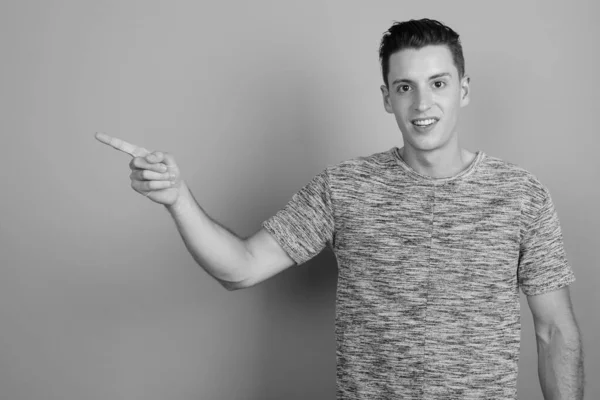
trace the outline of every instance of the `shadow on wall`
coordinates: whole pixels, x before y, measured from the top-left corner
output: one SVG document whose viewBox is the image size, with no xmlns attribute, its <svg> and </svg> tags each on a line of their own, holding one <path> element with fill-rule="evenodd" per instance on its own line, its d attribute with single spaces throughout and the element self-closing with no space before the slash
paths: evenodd
<svg viewBox="0 0 600 400">
<path fill-rule="evenodd" d="M 259 368 L 257 390 L 246 398 L 257 400 L 283 399 L 296 400 L 331 398 L 335 397 L 336 366 L 335 327 L 335 306 L 337 275 L 337 262 L 331 249 L 325 248 L 320 254 L 302 265 L 294 266 L 280 274 L 260 284 L 263 288 L 261 294 L 264 300 L 264 322 L 255 333 L 259 339 L 255 344 L 261 349 L 261 362 Z"/>
</svg>

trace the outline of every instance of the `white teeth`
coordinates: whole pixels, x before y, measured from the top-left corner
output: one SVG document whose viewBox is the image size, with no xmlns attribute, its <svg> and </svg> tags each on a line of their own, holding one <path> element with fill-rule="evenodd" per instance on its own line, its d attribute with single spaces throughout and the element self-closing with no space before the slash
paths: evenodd
<svg viewBox="0 0 600 400">
<path fill-rule="evenodd" d="M 424 120 L 418 120 L 413 122 L 413 124 L 421 126 L 424 126 L 429 125 L 435 122 L 437 120 L 433 119 L 428 119 Z"/>
</svg>

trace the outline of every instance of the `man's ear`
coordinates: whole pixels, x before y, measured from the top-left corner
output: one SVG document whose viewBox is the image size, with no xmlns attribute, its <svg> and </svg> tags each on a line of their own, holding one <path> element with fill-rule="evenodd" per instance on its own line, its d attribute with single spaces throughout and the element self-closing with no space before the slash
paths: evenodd
<svg viewBox="0 0 600 400">
<path fill-rule="evenodd" d="M 393 108 L 392 108 L 388 89 L 386 85 L 382 85 L 380 88 L 382 93 L 385 110 L 389 113 L 393 113 Z"/>
<path fill-rule="evenodd" d="M 470 77 L 466 75 L 461 79 L 461 93 L 460 106 L 463 107 L 469 104 L 470 100 Z"/>
</svg>

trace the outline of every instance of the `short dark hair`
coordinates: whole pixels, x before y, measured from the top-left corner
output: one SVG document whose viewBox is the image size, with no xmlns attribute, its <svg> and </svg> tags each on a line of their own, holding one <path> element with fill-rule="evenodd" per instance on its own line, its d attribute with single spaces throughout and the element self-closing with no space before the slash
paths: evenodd
<svg viewBox="0 0 600 400">
<path fill-rule="evenodd" d="M 459 74 L 459 79 L 463 77 L 465 72 L 465 63 L 461 44 L 459 39 L 459 35 L 452 29 L 440 22 L 435 20 L 425 18 L 418 20 L 412 19 L 408 21 L 396 22 L 385 32 L 381 40 L 379 51 L 379 56 L 381 64 L 383 78 L 387 88 L 388 87 L 389 59 L 392 54 L 401 50 L 409 48 L 414 49 L 418 49 L 430 45 L 444 45 L 448 46 Z"/>
</svg>

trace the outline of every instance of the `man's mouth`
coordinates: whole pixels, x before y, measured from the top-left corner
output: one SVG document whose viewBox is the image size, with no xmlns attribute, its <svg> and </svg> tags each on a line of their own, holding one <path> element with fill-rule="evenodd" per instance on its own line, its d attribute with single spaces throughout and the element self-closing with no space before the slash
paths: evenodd
<svg viewBox="0 0 600 400">
<path fill-rule="evenodd" d="M 435 117 L 431 117 L 433 118 L 414 119 L 410 122 L 414 125 L 418 127 L 427 127 L 432 125 L 438 121 L 439 119 Z"/>
</svg>

